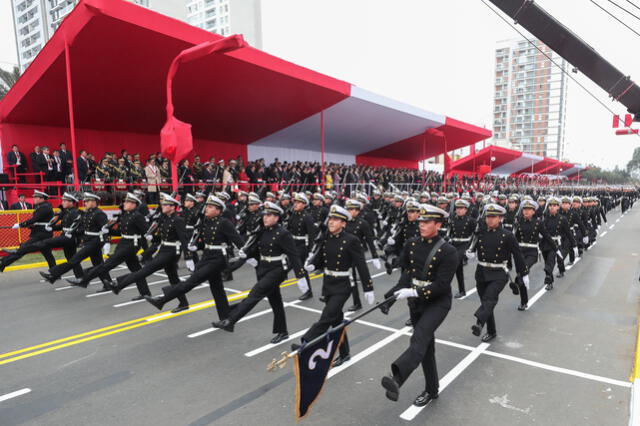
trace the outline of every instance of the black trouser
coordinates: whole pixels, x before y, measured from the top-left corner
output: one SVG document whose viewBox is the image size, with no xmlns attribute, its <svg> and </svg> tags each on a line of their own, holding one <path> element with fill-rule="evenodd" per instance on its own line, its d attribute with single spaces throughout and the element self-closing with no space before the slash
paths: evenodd
<svg viewBox="0 0 640 426">
<path fill-rule="evenodd" d="M 287 271 L 283 270 L 281 262 L 268 262 L 269 266 L 263 266 L 261 261 L 257 271 L 258 281 L 249 294 L 230 314 L 229 319 L 233 324 L 237 322 L 255 307 L 256 304 L 266 297 L 274 313 L 273 333 L 288 333 L 284 306 L 280 290 L 280 284 L 287 278 Z"/>
<path fill-rule="evenodd" d="M 159 200 L 159 194 L 158 192 L 154 192 L 150 191 L 148 192 L 147 193 L 147 203 L 150 204 L 157 204 Z"/>
<path fill-rule="evenodd" d="M 532 267 L 537 262 L 538 256 L 538 249 L 534 248 L 525 247 L 521 247 L 525 263 L 530 272 Z M 527 305 L 529 300 L 528 295 L 528 290 L 524 284 L 521 276 L 517 274 L 515 282 L 518 285 L 521 304 L 523 306 Z"/>
<path fill-rule="evenodd" d="M 445 319 L 449 311 L 448 309 L 438 306 L 430 306 L 420 302 L 415 306 L 410 306 L 410 315 L 413 326 L 413 333 L 411 337 L 409 346 L 391 365 L 393 375 L 400 380 L 400 386 L 405 382 L 414 370 L 422 363 L 422 366 L 426 384 L 425 389 L 429 394 L 434 395 L 438 393 L 439 387 L 439 382 L 435 354 L 435 331 Z"/>
<path fill-rule="evenodd" d="M 16 252 L 8 255 L 2 259 L 2 264 L 6 267 L 23 257 L 25 255 L 36 251 L 40 251 L 50 268 L 55 266 L 56 262 L 50 248 L 46 248 L 38 249 L 38 243 L 51 237 L 51 234 L 45 234 L 43 235 L 31 236 L 28 240 L 21 244 Z"/>
<path fill-rule="evenodd" d="M 311 326 L 302 338 L 303 342 L 308 342 L 328 331 L 329 327 L 334 327 L 342 323 L 344 317 L 343 312 L 343 308 L 350 295 L 350 285 L 348 277 L 341 278 L 339 277 L 324 277 L 324 283 L 331 279 L 331 287 L 342 284 L 344 287 L 343 291 L 337 292 L 333 291 L 324 292 L 325 304 L 319 320 Z M 341 357 L 347 356 L 350 351 L 347 335 L 345 330 L 342 343 L 339 348 L 339 352 Z"/>
<path fill-rule="evenodd" d="M 67 261 L 70 261 L 77 251 L 77 243 L 75 238 L 68 238 L 63 234 L 59 236 L 40 241 L 36 245 L 38 251 L 48 250 L 50 253 L 52 248 L 62 248 Z M 73 267 L 73 271 L 76 278 L 81 278 L 83 273 L 82 267 L 78 264 Z M 51 267 L 55 266 L 55 264 L 50 266 Z"/>
<path fill-rule="evenodd" d="M 494 309 L 498 302 L 500 292 L 501 292 L 507 283 L 508 279 L 508 275 L 505 272 L 504 278 L 488 280 L 480 279 L 478 278 L 478 274 L 476 274 L 476 284 L 479 297 L 481 301 L 481 305 L 474 314 L 477 319 L 479 324 L 483 325 L 486 324 L 488 333 L 492 334 L 496 334 L 496 328 L 494 314 Z"/>
<path fill-rule="evenodd" d="M 361 302 L 359 294 L 358 285 L 358 274 L 356 268 L 354 267 L 356 266 L 352 267 L 352 274 L 350 282 L 351 286 L 351 291 L 353 299 L 354 305 L 361 306 Z"/>
<path fill-rule="evenodd" d="M 300 258 L 303 262 L 305 262 L 309 254 L 309 250 L 305 241 L 303 240 L 298 240 L 294 239 L 295 245 Z M 310 293 L 312 291 L 311 286 L 311 280 L 307 271 L 305 269 L 304 273 L 304 277 L 306 278 L 309 288 Z"/>
<path fill-rule="evenodd" d="M 465 288 L 464 275 L 464 264 L 463 260 L 467 249 L 469 244 L 467 243 L 457 243 L 453 243 L 457 251 L 458 255 L 458 266 L 455 273 L 458 284 L 458 289 L 461 294 L 466 292 Z"/>
<path fill-rule="evenodd" d="M 545 262 L 544 270 L 545 272 L 545 279 L 544 284 L 552 284 L 554 281 L 553 275 L 553 271 L 556 263 L 557 253 L 553 250 L 546 249 L 548 250 L 542 250 L 542 255 Z"/>
<path fill-rule="evenodd" d="M 106 275 L 110 280 L 109 272 L 124 261 L 131 272 L 135 272 L 141 269 L 141 266 L 137 256 L 138 247 L 132 241 L 121 239 L 112 255 L 103 263 L 87 270 L 82 280 L 85 283 L 90 282 L 93 278 Z M 143 277 L 136 281 L 137 287 L 141 296 L 151 295 L 146 279 Z"/>
<path fill-rule="evenodd" d="M 89 257 L 93 265 L 96 266 L 103 263 L 102 251 L 103 243 L 99 238 L 95 237 L 85 241 L 81 247 L 69 261 L 61 264 L 49 269 L 49 273 L 56 279 L 60 278 L 65 273 L 79 265 L 85 258 Z M 105 273 L 100 274 L 100 278 L 107 280 L 109 279 L 109 275 Z"/>
<path fill-rule="evenodd" d="M 162 288 L 164 295 L 165 302 L 169 301 L 184 295 L 203 282 L 208 280 L 210 287 L 211 293 L 214 299 L 217 312 L 221 321 L 229 317 L 229 303 L 223 285 L 221 274 L 227 264 L 225 258 L 219 250 L 213 255 L 205 251 L 204 257 L 195 266 L 195 271 L 187 280 L 176 285 L 166 286 Z"/>
<path fill-rule="evenodd" d="M 176 252 L 176 247 L 163 246 L 153 258 L 147 264 L 137 271 L 117 278 L 117 288 L 121 290 L 134 282 L 138 282 L 139 280 L 144 278 L 163 268 L 171 285 L 177 285 L 181 282 L 178 275 L 178 262 L 180 254 Z M 188 306 L 188 300 L 183 294 L 177 297 L 181 306 Z"/>
</svg>

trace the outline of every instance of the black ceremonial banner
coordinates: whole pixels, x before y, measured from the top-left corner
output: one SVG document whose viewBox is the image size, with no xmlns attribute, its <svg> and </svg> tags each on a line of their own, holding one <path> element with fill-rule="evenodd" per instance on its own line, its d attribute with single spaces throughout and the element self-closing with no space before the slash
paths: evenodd
<svg viewBox="0 0 640 426">
<path fill-rule="evenodd" d="M 331 367 L 334 357 L 339 346 L 342 341 L 346 327 L 341 327 L 337 330 L 330 330 L 325 338 L 315 343 L 311 342 L 295 355 L 294 363 L 294 367 L 297 380 L 296 387 L 296 420 L 299 421 L 307 415 L 312 405 L 318 397 L 321 392 L 328 373 Z"/>
</svg>

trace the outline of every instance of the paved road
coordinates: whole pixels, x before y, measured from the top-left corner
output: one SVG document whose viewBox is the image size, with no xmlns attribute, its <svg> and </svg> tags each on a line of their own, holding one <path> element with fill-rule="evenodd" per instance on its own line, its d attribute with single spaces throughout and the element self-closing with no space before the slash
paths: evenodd
<svg viewBox="0 0 640 426">
<path fill-rule="evenodd" d="M 419 369 L 406 383 L 396 404 L 387 400 L 379 383 L 392 361 L 407 347 L 410 330 L 403 325 L 408 316 L 404 304 L 398 303 L 387 317 L 377 311 L 349 329 L 353 360 L 344 367 L 333 370 L 322 395 L 305 423 L 316 425 L 357 424 L 375 425 L 416 424 L 495 424 L 621 425 L 628 423 L 631 385 L 629 381 L 635 353 L 639 289 L 638 208 L 620 218 L 619 210 L 609 213 L 609 223 L 601 228 L 597 244 L 547 293 L 543 288 L 543 272 L 540 263 L 533 269 L 530 310 L 517 312 L 518 297 L 505 290 L 496 311 L 499 337 L 488 346 L 471 334 L 472 314 L 479 304 L 476 293 L 457 301 L 438 333 L 437 355 L 442 397 L 421 411 L 410 408 L 414 398 L 425 385 Z M 177 316 L 159 312 L 146 303 L 127 303 L 136 293 L 135 286 L 119 295 L 93 293 L 99 284 L 90 286 L 88 291 L 41 283 L 36 270 L 10 272 L 0 275 L 0 378 L 0 425 L 119 425 L 294 424 L 293 408 L 295 383 L 291 366 L 271 374 L 264 367 L 290 344 L 269 347 L 272 316 L 267 303 L 262 301 L 233 334 L 208 329 L 215 316 L 208 287 L 195 290 L 188 296 L 193 309 Z M 315 299 L 298 303 L 298 291 L 293 281 L 283 289 L 290 334 L 303 330 L 318 318 L 322 304 Z M 227 284 L 230 298 L 242 298 L 256 277 L 248 265 L 235 273 L 235 279 Z M 378 297 L 397 280 L 397 272 L 390 277 L 372 269 Z M 157 294 L 167 278 L 160 274 L 153 276 L 151 290 Z M 465 268 L 468 289 L 473 287 L 474 261 Z M 317 290 L 322 279 L 313 279 L 313 285 Z"/>
</svg>

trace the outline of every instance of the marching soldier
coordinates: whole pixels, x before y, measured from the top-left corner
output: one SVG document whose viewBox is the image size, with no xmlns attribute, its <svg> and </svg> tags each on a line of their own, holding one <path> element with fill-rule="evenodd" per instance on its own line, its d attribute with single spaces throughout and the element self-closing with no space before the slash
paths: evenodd
<svg viewBox="0 0 640 426">
<path fill-rule="evenodd" d="M 62 248 L 67 262 L 74 256 L 77 250 L 77 241 L 76 232 L 80 224 L 82 213 L 76 206 L 79 200 L 71 194 L 65 192 L 62 197 L 60 212 L 50 221 L 51 225 L 45 226 L 45 231 L 61 231 L 61 234 L 36 243 L 37 251 L 50 250 L 57 248 Z M 75 277 L 81 277 L 83 272 L 82 267 L 78 264 L 73 267 Z"/>
<path fill-rule="evenodd" d="M 523 258 L 522 253 L 513 233 L 506 230 L 500 226 L 503 217 L 506 211 L 503 207 L 496 204 L 488 204 L 485 208 L 485 215 L 486 229 L 478 229 L 477 234 L 477 239 L 467 252 L 467 257 L 474 258 L 477 251 L 478 261 L 475 276 L 477 290 L 481 300 L 481 306 L 475 311 L 476 323 L 471 328 L 473 334 L 479 337 L 485 324 L 487 325 L 487 332 L 482 338 L 482 342 L 487 342 L 495 338 L 497 334 L 494 315 L 493 311 L 498 302 L 499 295 L 509 280 L 507 265 L 509 258 L 513 255 L 516 271 L 521 275 L 524 285 L 529 284 L 528 270 Z"/>
<path fill-rule="evenodd" d="M 309 264 L 305 265 L 306 271 L 323 270 L 323 294 L 325 298 L 325 305 L 319 320 L 310 327 L 301 340 L 302 344 L 310 341 L 326 332 L 330 328 L 338 325 L 344 320 L 343 308 L 351 293 L 351 289 L 349 280 L 351 267 L 357 268 L 361 276 L 364 294 L 368 304 L 373 304 L 375 300 L 372 282 L 365 259 L 361 244 L 356 237 L 344 231 L 345 227 L 351 216 L 349 212 L 340 206 L 332 206 L 328 215 L 328 235 L 321 243 L 320 249 Z M 343 339 L 339 348 L 339 357 L 332 362 L 334 367 L 341 365 L 350 359 L 350 353 L 348 339 L 345 331 Z M 293 343 L 292 350 L 296 350 L 301 346 Z"/>
<path fill-rule="evenodd" d="M 229 317 L 229 305 L 222 281 L 222 272 L 227 265 L 226 248 L 232 244 L 239 248 L 243 245 L 243 241 L 232 223 L 221 215 L 226 206 L 222 200 L 210 194 L 207 200 L 204 213 L 204 218 L 198 229 L 200 243 L 203 248 L 203 257 L 195 266 L 195 271 L 187 280 L 177 285 L 163 286 L 163 295 L 155 297 L 146 296 L 146 300 L 160 310 L 167 302 L 184 295 L 203 282 L 208 280 L 219 318 L 223 320 Z M 241 249 L 238 254 L 242 258 L 247 257 Z M 195 252 L 196 246 L 189 246 L 188 250 Z"/>
<path fill-rule="evenodd" d="M 279 285 L 287 278 L 289 261 L 298 281 L 298 286 L 303 295 L 309 288 L 302 264 L 296 251 L 295 244 L 290 232 L 282 227 L 278 222 L 283 212 L 279 206 L 271 202 L 265 202 L 263 213 L 264 230 L 256 244 L 247 250 L 247 263 L 256 267 L 258 281 L 244 300 L 232 310 L 229 317 L 221 321 L 212 323 L 214 327 L 230 332 L 234 332 L 234 325 L 251 310 L 261 300 L 266 296 L 274 314 L 273 333 L 277 335 L 270 342 L 275 344 L 287 339 L 288 335 L 285 312 Z"/>
<path fill-rule="evenodd" d="M 473 234 L 476 228 L 476 220 L 468 213 L 470 204 L 469 202 L 463 199 L 460 199 L 455 202 L 455 216 L 450 219 L 450 241 L 457 252 L 459 262 L 455 273 L 458 284 L 458 292 L 453 296 L 457 299 L 465 296 L 466 292 L 464 278 L 464 264 L 463 260 L 466 250 L 469 248 Z"/>
<path fill-rule="evenodd" d="M 294 197 L 294 202 L 293 211 L 290 216 L 288 221 L 287 228 L 292 234 L 300 259 L 303 261 L 307 259 L 311 245 L 315 240 L 318 230 L 314 223 L 314 220 L 306 209 L 309 203 L 309 201 L 303 193 L 297 193 Z M 309 290 L 299 297 L 299 300 L 306 300 L 313 297 L 308 273 L 305 270 L 305 277 L 309 285 Z"/>
<path fill-rule="evenodd" d="M 359 216 L 362 207 L 362 203 L 353 199 L 349 199 L 346 204 L 346 208 L 353 218 L 347 223 L 345 231 L 357 237 L 364 249 L 366 244 L 370 251 L 373 259 L 373 264 L 376 269 L 381 269 L 382 266 L 377 254 L 373 240 L 373 234 L 368 222 Z M 352 267 L 352 292 L 354 304 L 347 309 L 350 311 L 356 311 L 361 309 L 362 307 L 357 286 L 357 280 L 358 278 L 356 269 Z"/>
<path fill-rule="evenodd" d="M 197 204 L 197 201 L 195 196 L 189 193 L 187 193 L 184 200 L 184 206 L 181 212 L 181 216 L 185 219 L 185 226 L 187 233 L 187 239 L 190 240 L 194 232 L 195 227 L 201 213 L 202 207 Z M 197 251 L 188 251 L 185 254 L 185 263 L 188 270 L 193 272 L 195 268 L 195 264 L 198 263 L 199 258 L 198 257 Z"/>
<path fill-rule="evenodd" d="M 325 197 L 320 193 L 314 193 L 312 199 L 311 212 L 314 222 L 317 227 L 321 227 L 322 223 L 323 225 L 328 214 L 328 208 L 324 204 Z"/>
<path fill-rule="evenodd" d="M 111 270 L 124 262 L 132 273 L 142 269 L 136 253 L 141 247 L 142 241 L 146 241 L 143 236 L 147 231 L 149 226 L 142 214 L 138 212 L 137 208 L 142 202 L 137 196 L 132 193 L 127 193 L 123 202 L 123 211 L 117 220 L 118 228 L 121 238 L 120 242 L 117 245 L 115 251 L 105 262 L 86 271 L 84 275 L 74 279 L 73 278 L 67 279 L 68 282 L 79 287 L 86 288 L 92 279 L 99 276 L 108 275 Z M 151 294 L 147 284 L 146 279 L 143 277 L 136 281 L 137 287 L 140 295 L 132 299 L 132 301 L 142 300 L 143 296 Z M 110 278 L 106 281 L 107 290 L 113 290 L 114 286 Z"/>
<path fill-rule="evenodd" d="M 153 258 L 145 266 L 138 270 L 129 274 L 117 277 L 117 285 L 110 285 L 110 290 L 117 294 L 125 287 L 146 277 L 163 268 L 168 278 L 171 285 L 175 286 L 181 283 L 178 274 L 178 263 L 181 253 L 187 250 L 188 241 L 184 219 L 176 213 L 176 209 L 180 202 L 168 194 L 162 194 L 161 199 L 162 216 L 160 217 L 158 229 L 160 237 L 160 248 Z M 185 310 L 189 308 L 189 304 L 187 298 L 183 295 L 178 296 L 179 305 L 170 312 L 177 313 Z"/>
<path fill-rule="evenodd" d="M 561 210 L 560 213 L 567 218 L 570 229 L 574 237 L 578 251 L 578 256 L 581 256 L 582 252 L 581 248 L 583 241 L 582 235 L 586 232 L 578 210 L 572 208 L 572 199 L 566 196 L 562 198 Z M 576 253 L 572 250 L 568 250 L 569 258 L 569 264 L 574 264 L 576 257 Z"/>
<path fill-rule="evenodd" d="M 85 210 L 81 220 L 82 245 L 76 253 L 69 261 L 53 267 L 46 272 L 41 271 L 40 274 L 46 281 L 52 284 L 59 279 L 65 273 L 79 265 L 85 259 L 89 257 L 94 267 L 103 263 L 103 253 L 108 253 L 111 245 L 107 243 L 105 237 L 107 233 L 105 226 L 108 222 L 107 216 L 102 210 L 98 208 L 99 196 L 93 193 L 85 192 L 83 198 Z M 110 278 L 106 272 L 102 272 L 99 276 L 103 284 L 103 288 L 98 292 L 110 290 L 108 286 Z"/>
<path fill-rule="evenodd" d="M 539 252 L 540 234 L 554 252 L 558 249 L 556 244 L 544 225 L 542 219 L 535 216 L 535 212 L 538 207 L 537 203 L 530 199 L 524 199 L 522 202 L 522 216 L 517 219 L 514 230 L 514 234 L 519 245 L 528 271 L 530 271 L 533 265 L 537 262 Z M 520 304 L 517 309 L 522 312 L 528 308 L 528 297 L 529 283 L 524 282 L 522 276 L 518 274 L 515 280 L 520 298 Z"/>
<path fill-rule="evenodd" d="M 262 204 L 259 198 L 255 195 L 249 195 L 247 205 L 247 210 L 244 214 L 244 216 L 238 224 L 237 228 L 240 235 L 245 236 L 256 229 L 259 225 L 262 220 L 260 212 L 260 208 Z"/>
<path fill-rule="evenodd" d="M 541 250 L 545 263 L 545 282 L 547 290 L 552 290 L 554 281 L 553 274 L 554 268 L 557 260 L 559 272 L 558 277 L 563 277 L 565 271 L 564 258 L 567 252 L 573 248 L 577 255 L 577 250 L 574 238 L 566 218 L 559 214 L 560 201 L 554 197 L 550 197 L 547 201 L 548 215 L 544 218 L 543 225 L 549 233 L 555 243 L 553 246 L 545 240 L 541 244 Z"/>
<path fill-rule="evenodd" d="M 391 275 L 393 268 L 399 267 L 399 257 L 403 249 L 405 244 L 408 240 L 419 236 L 418 221 L 420 210 L 420 204 L 414 201 L 407 201 L 405 206 L 406 214 L 406 220 L 401 221 L 394 235 L 390 236 L 386 241 L 387 245 L 384 250 L 386 255 L 385 265 L 387 274 Z"/>
<path fill-rule="evenodd" d="M 409 348 L 391 364 L 391 374 L 382 378 L 381 384 L 386 391 L 386 397 L 394 402 L 398 400 L 400 387 L 404 384 L 414 370 L 421 364 L 426 382 L 425 389 L 414 401 L 414 405 L 423 406 L 432 400 L 438 398 L 439 385 L 435 354 L 435 332 L 446 317 L 451 308 L 452 299 L 451 290 L 451 282 L 459 261 L 456 248 L 445 241 L 438 232 L 444 220 L 448 217 L 448 213 L 440 208 L 425 204 L 421 208 L 419 221 L 420 237 L 408 241 L 403 250 L 401 261 L 403 271 L 398 284 L 401 288 L 395 291 L 396 300 L 408 299 L 411 318 L 414 328 Z"/>
<path fill-rule="evenodd" d="M 50 203 L 46 201 L 50 196 L 42 191 L 35 190 L 33 195 L 34 211 L 31 218 L 19 223 L 13 224 L 12 229 L 25 228 L 30 228 L 30 235 L 28 240 L 21 244 L 19 248 L 13 252 L 3 250 L 10 254 L 0 260 L 0 272 L 4 271 L 4 269 L 27 254 L 38 250 L 36 243 L 48 239 L 52 237 L 52 231 L 45 229 L 55 214 Z M 50 268 L 56 265 L 55 259 L 50 249 L 45 247 L 40 251 Z"/>
</svg>

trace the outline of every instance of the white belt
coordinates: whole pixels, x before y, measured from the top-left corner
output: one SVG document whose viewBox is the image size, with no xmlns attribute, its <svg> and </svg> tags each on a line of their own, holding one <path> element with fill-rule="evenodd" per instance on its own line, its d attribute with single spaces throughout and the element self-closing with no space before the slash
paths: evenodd
<svg viewBox="0 0 640 426">
<path fill-rule="evenodd" d="M 142 236 L 137 234 L 129 235 L 123 234 L 120 236 L 124 239 L 128 240 L 132 240 L 134 241 L 134 245 L 138 246 L 138 241 L 141 237 Z"/>
<path fill-rule="evenodd" d="M 513 226 L 513 224 L 507 223 L 508 224 L 504 224 L 502 225 L 506 228 L 512 228 Z"/>
<path fill-rule="evenodd" d="M 262 256 L 261 254 L 260 259 L 261 261 L 270 262 L 284 261 L 285 257 L 285 255 L 273 256 Z"/>
<path fill-rule="evenodd" d="M 471 237 L 466 237 L 468 238 L 452 238 L 451 240 L 454 242 L 467 242 L 471 241 Z"/>
<path fill-rule="evenodd" d="M 432 281 L 427 281 L 419 280 L 414 278 L 413 280 L 412 278 L 412 284 L 418 287 L 424 287 L 429 285 L 432 284 Z"/>
<path fill-rule="evenodd" d="M 349 277 L 351 273 L 350 271 L 335 271 L 327 269 L 324 269 L 324 274 L 329 276 L 338 277 Z"/>
<path fill-rule="evenodd" d="M 163 246 L 175 247 L 176 249 L 176 254 L 180 254 L 180 252 L 181 242 L 179 241 L 172 242 L 166 241 L 162 241 L 161 244 Z"/>
<path fill-rule="evenodd" d="M 223 256 L 226 256 L 227 254 L 226 247 L 227 249 L 226 245 L 209 245 L 205 244 L 204 249 L 207 250 L 218 250 L 222 251 Z"/>
<path fill-rule="evenodd" d="M 194 226 L 192 225 L 186 225 L 186 229 L 189 230 L 195 229 L 194 228 Z"/>
<path fill-rule="evenodd" d="M 85 231 L 84 234 L 88 236 L 101 236 L 102 234 L 102 232 L 97 232 Z"/>
<path fill-rule="evenodd" d="M 561 242 L 561 236 L 552 236 L 551 238 L 556 241 L 559 242 Z"/>
<path fill-rule="evenodd" d="M 49 222 L 37 222 L 32 225 L 36 226 L 45 226 L 49 225 Z"/>
<path fill-rule="evenodd" d="M 482 261 L 478 261 L 478 265 L 489 268 L 502 269 L 506 272 L 508 273 L 507 262 L 497 263 L 486 262 Z"/>
<path fill-rule="evenodd" d="M 534 248 L 538 249 L 538 245 L 537 244 L 529 243 L 519 243 L 520 248 L 521 247 Z"/>
<path fill-rule="evenodd" d="M 449 228 L 445 228 L 443 227 L 439 229 L 441 230 L 439 231 L 443 232 L 447 232 Z"/>
<path fill-rule="evenodd" d="M 73 228 L 63 228 L 61 229 L 65 232 L 70 232 L 74 230 Z"/>
<path fill-rule="evenodd" d="M 302 240 L 306 242 L 308 241 L 308 236 L 304 235 L 305 236 L 301 236 L 293 235 L 293 239 L 296 240 Z"/>
</svg>

